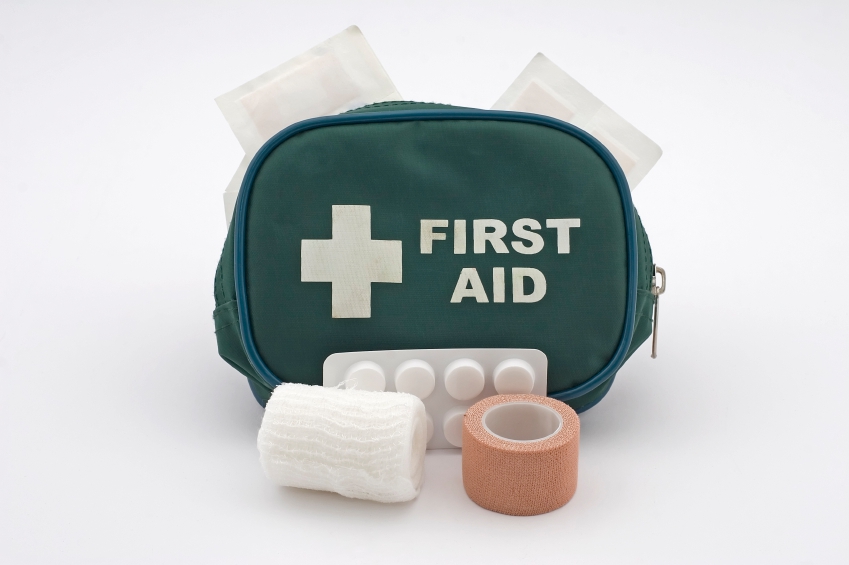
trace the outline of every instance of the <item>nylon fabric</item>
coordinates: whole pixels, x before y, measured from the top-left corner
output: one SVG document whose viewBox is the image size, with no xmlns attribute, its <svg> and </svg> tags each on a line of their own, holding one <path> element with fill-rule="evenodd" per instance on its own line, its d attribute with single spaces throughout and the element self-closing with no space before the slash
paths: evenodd
<svg viewBox="0 0 849 565">
<path fill-rule="evenodd" d="M 622 328 L 624 313 L 624 233 L 621 226 L 622 208 L 606 165 L 581 142 L 549 128 L 506 122 L 486 124 L 460 120 L 351 125 L 309 131 L 289 139 L 269 156 L 257 176 L 248 211 L 247 251 L 248 279 L 254 340 L 264 361 L 284 381 L 320 384 L 323 358 L 338 351 L 432 347 L 527 347 L 543 349 L 549 357 L 549 394 L 583 383 L 611 357 Z M 567 255 L 570 267 L 546 272 L 553 280 L 567 273 L 570 295 L 552 310 L 551 300 L 533 304 L 499 304 L 500 312 L 487 312 L 467 299 L 453 314 L 434 298 L 417 310 L 404 305 L 402 286 L 450 296 L 451 277 L 438 279 L 432 270 L 408 263 L 418 255 L 418 224 L 408 222 L 411 208 L 420 217 L 473 218 L 498 217 L 507 223 L 522 216 L 544 221 L 569 207 L 581 209 L 576 215 L 597 219 L 597 227 L 583 221 L 572 244 L 591 242 L 593 254 L 609 258 L 608 265 Z M 331 238 L 330 209 L 333 204 L 372 205 L 372 238 L 403 241 L 404 285 L 373 284 L 372 319 L 342 319 L 332 330 L 317 312 L 330 311 L 329 284 L 301 284 L 299 277 L 299 240 Z M 231 223 L 215 278 L 215 326 L 220 356 L 247 377 L 255 397 L 264 406 L 272 391 L 248 361 L 239 329 L 233 263 L 233 227 Z M 654 298 L 649 291 L 652 268 L 651 248 L 636 210 L 638 272 L 635 328 L 626 359 L 650 336 Z M 495 266 L 534 266 L 534 255 L 471 254 L 471 240 L 468 255 L 440 256 L 440 264 L 459 272 L 471 259 L 483 277 Z M 390 102 L 351 111 L 357 113 L 403 110 L 451 110 L 446 105 Z M 565 401 L 579 412 L 596 404 L 614 381 L 612 376 L 581 396 Z M 535 195 L 542 186 L 545 198 L 535 204 L 522 203 L 525 195 Z M 545 241 L 544 253 L 557 248 L 553 235 L 542 230 Z M 521 209 L 508 219 L 503 211 L 518 203 Z M 449 203 L 449 212 L 437 204 Z"/>
<path fill-rule="evenodd" d="M 625 318 L 626 252 L 622 205 L 612 174 L 598 155 L 579 140 L 544 126 L 503 122 L 450 120 L 430 122 L 380 123 L 321 128 L 298 134 L 275 149 L 265 160 L 256 177 L 248 206 L 245 268 L 251 316 L 257 350 L 271 371 L 283 379 L 320 385 L 322 361 L 333 352 L 358 350 L 469 347 L 523 347 L 543 349 L 549 358 L 550 390 L 562 390 L 585 381 L 607 364 L 618 344 Z M 327 284 L 301 284 L 300 239 L 331 239 L 331 207 L 338 203 L 371 205 L 371 239 L 402 240 L 404 263 L 403 285 L 372 285 L 371 318 L 328 321 L 331 295 Z M 455 255 L 446 244 L 426 258 L 419 253 L 419 218 L 502 218 L 509 225 L 519 218 L 583 217 L 581 228 L 574 233 L 572 247 L 582 251 L 558 256 L 555 231 L 540 231 L 547 243 L 538 255 L 486 253 Z M 539 267 L 542 261 L 549 285 L 545 300 L 534 304 L 478 304 L 473 299 L 452 305 L 449 300 L 462 268 L 473 266 L 485 277 L 496 267 Z"/>
</svg>

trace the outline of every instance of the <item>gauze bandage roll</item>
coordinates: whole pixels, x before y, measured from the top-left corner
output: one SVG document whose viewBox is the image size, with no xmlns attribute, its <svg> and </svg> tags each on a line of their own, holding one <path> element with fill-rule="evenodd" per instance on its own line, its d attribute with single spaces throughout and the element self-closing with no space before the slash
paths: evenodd
<svg viewBox="0 0 849 565">
<path fill-rule="evenodd" d="M 335 492 L 347 497 L 373 500 L 381 502 L 398 502 L 410 500 L 417 496 L 422 483 L 427 427 L 424 405 L 416 396 L 402 393 L 366 391 L 295 384 L 283 384 L 276 388 L 268 402 L 258 437 L 261 464 L 268 478 L 279 485 Z"/>
<path fill-rule="evenodd" d="M 536 395 L 518 394 L 493 396 L 480 401 L 467 410 L 463 422 L 462 470 L 464 487 L 469 497 L 480 506 L 496 512 L 512 515 L 536 515 L 552 511 L 565 505 L 575 493 L 577 481 L 580 424 L 576 412 L 563 402 Z"/>
</svg>

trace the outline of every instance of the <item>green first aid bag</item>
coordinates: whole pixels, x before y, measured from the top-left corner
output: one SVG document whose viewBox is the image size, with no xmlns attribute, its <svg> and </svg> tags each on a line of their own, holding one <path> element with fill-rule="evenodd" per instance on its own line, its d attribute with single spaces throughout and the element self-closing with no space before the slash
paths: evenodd
<svg viewBox="0 0 849 565">
<path fill-rule="evenodd" d="M 607 393 L 621 364 L 652 334 L 654 270 L 649 242 L 633 205 L 625 176 L 610 152 L 591 135 L 569 124 L 536 114 L 468 109 L 436 104 L 391 102 L 369 106 L 344 114 L 301 121 L 273 136 L 254 157 L 245 176 L 215 278 L 215 328 L 220 356 L 246 376 L 255 397 L 264 406 L 275 386 L 287 382 L 322 385 L 323 364 L 329 355 L 341 352 L 462 348 L 523 348 L 540 350 L 548 357 L 547 393 L 581 411 L 593 406 Z"/>
</svg>

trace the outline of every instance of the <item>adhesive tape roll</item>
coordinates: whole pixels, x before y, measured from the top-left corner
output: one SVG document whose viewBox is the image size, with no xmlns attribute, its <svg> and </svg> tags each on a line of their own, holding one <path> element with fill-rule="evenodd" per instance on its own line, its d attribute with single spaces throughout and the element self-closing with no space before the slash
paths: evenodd
<svg viewBox="0 0 849 565">
<path fill-rule="evenodd" d="M 496 512 L 512 515 L 536 515 L 552 511 L 565 505 L 575 493 L 577 481 L 580 424 L 576 412 L 563 402 L 536 395 L 517 394 L 487 397 L 469 408 L 463 419 L 462 470 L 464 487 L 469 497 L 480 506 Z"/>
</svg>

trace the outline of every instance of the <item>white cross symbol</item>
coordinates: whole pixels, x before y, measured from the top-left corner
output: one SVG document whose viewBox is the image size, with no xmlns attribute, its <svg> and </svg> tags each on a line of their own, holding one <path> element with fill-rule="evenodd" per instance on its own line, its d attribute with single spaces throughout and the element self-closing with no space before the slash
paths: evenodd
<svg viewBox="0 0 849 565">
<path fill-rule="evenodd" d="M 371 318 L 371 282 L 402 283 L 402 242 L 398 240 L 371 240 L 371 213 L 370 206 L 334 205 L 332 209 L 332 240 L 301 240 L 301 282 L 332 282 L 332 318 Z"/>
</svg>

